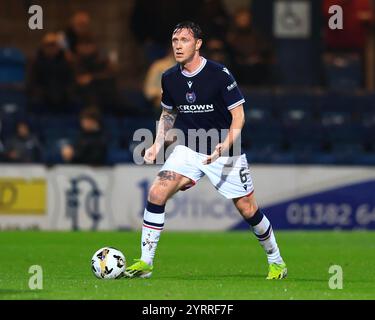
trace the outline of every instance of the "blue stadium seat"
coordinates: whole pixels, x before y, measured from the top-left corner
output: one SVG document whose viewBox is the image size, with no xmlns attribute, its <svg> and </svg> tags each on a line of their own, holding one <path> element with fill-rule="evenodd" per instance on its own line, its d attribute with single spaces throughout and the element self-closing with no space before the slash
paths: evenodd
<svg viewBox="0 0 375 320">
<path fill-rule="evenodd" d="M 251 124 L 260 124 L 262 123 L 266 125 L 269 121 L 272 121 L 272 116 L 270 110 L 259 107 L 253 107 L 245 112 L 246 121 L 250 123 Z"/>
<path fill-rule="evenodd" d="M 334 143 L 359 143 L 363 140 L 364 130 L 362 126 L 353 124 L 346 124 L 348 125 L 330 126 L 331 127 L 325 129 L 325 134 L 328 139 Z"/>
<path fill-rule="evenodd" d="M 15 88 L 0 88 L 0 107 L 5 113 L 8 110 L 16 112 L 24 112 L 26 108 L 27 99 L 24 90 Z"/>
<path fill-rule="evenodd" d="M 40 133 L 43 140 L 48 146 L 53 146 L 61 141 L 73 142 L 76 138 L 79 132 L 79 121 L 76 115 L 65 115 L 57 116 L 45 115 L 43 116 L 35 116 L 37 129 Z"/>
<path fill-rule="evenodd" d="M 311 125 L 313 121 L 313 116 L 311 111 L 303 108 L 293 108 L 291 107 L 284 110 L 281 116 L 281 120 L 285 128 L 302 128 L 307 125 Z"/>
<path fill-rule="evenodd" d="M 105 116 L 103 120 L 103 125 L 105 130 L 108 135 L 108 142 L 111 147 L 118 147 L 121 139 L 122 133 L 120 125 L 120 119 L 116 117 L 112 116 Z"/>
<path fill-rule="evenodd" d="M 362 153 L 354 160 L 352 164 L 357 165 L 370 166 L 374 166 L 375 164 L 375 151 L 371 152 L 365 153 Z"/>
<path fill-rule="evenodd" d="M 276 143 L 282 140 L 282 129 L 281 124 L 275 121 L 270 121 L 265 123 L 254 123 L 246 122 L 243 131 L 243 135 L 245 140 L 249 139 L 255 143 L 262 144 L 272 143 Z"/>
<path fill-rule="evenodd" d="M 155 137 L 156 127 L 156 122 L 154 119 L 133 117 L 127 117 L 120 120 L 121 142 L 122 147 L 128 149 L 132 152 L 135 147 L 141 142 L 137 141 L 133 141 L 133 137 L 134 133 L 138 130 L 144 129 L 149 130 L 145 133 L 141 132 L 141 135 L 147 134 L 147 132 L 151 133 L 150 138 L 153 141 Z M 139 137 L 144 139 L 141 136 Z"/>
<path fill-rule="evenodd" d="M 150 111 L 154 108 L 146 98 L 143 93 L 143 92 L 139 90 L 125 89 L 121 91 L 121 96 L 124 102 L 125 103 L 136 109 L 148 111 Z"/>
<path fill-rule="evenodd" d="M 309 164 L 313 163 L 313 159 L 315 154 L 320 152 L 321 150 L 321 143 L 320 141 L 317 137 L 316 139 L 304 140 L 303 139 L 297 140 L 297 139 L 289 141 L 289 144 L 290 152 L 294 154 L 294 162 L 297 164 Z"/>
<path fill-rule="evenodd" d="M 321 152 L 315 152 L 312 156 L 312 163 L 314 164 L 331 165 L 336 164 L 336 158 L 334 154 L 330 152 L 325 152 L 319 151 Z"/>
<path fill-rule="evenodd" d="M 250 163 L 276 164 L 290 164 L 295 163 L 296 159 L 295 154 L 290 150 L 284 150 L 281 144 L 273 143 L 266 144 L 255 144 L 250 148 L 245 150 L 246 155 L 249 162 Z"/>
<path fill-rule="evenodd" d="M 360 121 L 363 127 L 367 129 L 375 128 L 375 108 L 374 110 L 375 103 L 372 110 L 365 111 L 361 114 Z"/>
<path fill-rule="evenodd" d="M 249 111 L 253 108 L 258 108 L 271 110 L 273 108 L 274 104 L 274 96 L 273 94 L 269 92 L 256 91 L 252 91 L 250 92 L 246 92 L 244 93 L 245 101 L 245 106 Z"/>
<path fill-rule="evenodd" d="M 115 148 L 110 148 L 108 152 L 107 159 L 107 164 L 112 165 L 122 163 L 130 163 L 133 161 L 133 157 L 132 153 L 128 150 L 121 149 Z"/>
<path fill-rule="evenodd" d="M 348 125 L 351 121 L 350 115 L 346 112 L 342 111 L 323 111 L 321 115 L 321 123 L 323 127 L 328 128 L 333 128 Z"/>
<path fill-rule="evenodd" d="M 333 145 L 333 149 L 332 152 L 335 158 L 335 164 L 342 165 L 348 165 L 352 164 L 356 162 L 358 158 L 362 156 L 362 150 L 363 152 L 362 145 L 359 143 L 341 142 L 337 142 Z"/>
<path fill-rule="evenodd" d="M 127 117 L 121 120 L 120 121 L 120 125 L 121 135 L 122 137 L 127 139 L 132 142 L 134 132 L 140 129 L 146 129 L 150 131 L 152 133 L 153 137 L 155 137 L 156 127 L 156 120 L 152 119 Z"/>
<path fill-rule="evenodd" d="M 347 54 L 337 55 L 332 63 L 325 63 L 325 73 L 327 86 L 332 89 L 349 90 L 357 89 L 361 87 L 362 83 L 362 75 L 363 75 L 360 57 Z"/>
<path fill-rule="evenodd" d="M 375 100 L 375 93 L 367 93 L 365 94 L 360 94 L 356 95 L 356 100 L 355 109 L 360 111 L 362 113 L 370 112 L 374 112 Z"/>
<path fill-rule="evenodd" d="M 309 86 L 316 84 L 317 72 L 314 61 L 314 56 L 317 53 L 313 46 L 313 41 L 306 39 L 288 39 L 276 39 L 275 43 L 277 48 L 276 53 L 276 58 L 278 62 L 280 76 L 278 81 L 281 85 L 292 86 L 298 85 Z"/>
<path fill-rule="evenodd" d="M 253 144 L 250 149 L 245 149 L 244 151 L 248 160 L 250 164 L 255 163 L 265 163 L 263 164 L 273 163 L 272 155 L 273 156 L 276 152 L 277 154 L 279 146 L 277 144 L 273 143 L 268 143 L 270 144 Z"/>
<path fill-rule="evenodd" d="M 271 155 L 270 159 L 271 163 L 284 164 L 294 164 L 296 161 L 295 155 L 293 152 L 287 151 L 282 151 L 280 152 L 276 152 Z"/>
<path fill-rule="evenodd" d="M 289 123 L 284 125 L 283 130 L 283 139 L 286 145 L 289 146 L 290 152 L 294 153 L 294 159 L 295 163 L 312 163 L 313 154 L 320 151 L 323 137 L 323 133 L 320 124 L 315 123 L 311 120 L 301 121 L 298 116 L 298 119 L 292 120 L 295 122 L 289 121 Z"/>
<path fill-rule="evenodd" d="M 17 48 L 8 47 L 0 48 L 0 84 L 19 84 L 25 82 L 25 67 L 26 59 L 24 54 Z"/>
<path fill-rule="evenodd" d="M 0 131 L 0 140 L 6 140 L 14 134 L 17 122 L 20 120 L 27 120 L 29 122 L 29 117 L 25 115 L 25 98 L 23 92 L 19 90 L 11 89 L 8 90 L 0 89 L 0 124 L 1 122 Z"/>
<path fill-rule="evenodd" d="M 252 116 L 252 111 L 254 116 L 261 111 L 267 117 L 274 117 L 275 111 L 274 97 L 272 93 L 259 91 L 260 92 L 248 92 L 244 93 L 245 102 L 244 106 L 244 110 L 247 117 Z"/>
<path fill-rule="evenodd" d="M 350 117 L 356 109 L 360 103 L 360 98 L 354 94 L 349 91 L 351 93 L 333 92 L 326 92 L 318 96 L 315 107 L 319 113 L 328 112 L 339 112 L 346 113 Z"/>
<path fill-rule="evenodd" d="M 280 93 L 275 95 L 274 102 L 275 108 L 282 113 L 286 110 L 299 110 L 303 111 L 312 112 L 316 103 L 316 95 L 309 93 L 293 93 L 286 92 Z"/>
<path fill-rule="evenodd" d="M 67 143 L 68 141 L 56 139 L 53 140 L 51 139 L 49 140 L 44 142 L 45 150 L 45 154 L 44 158 L 46 163 L 51 165 L 54 164 L 60 164 L 64 163 L 64 162 L 61 156 L 61 148 L 63 143 Z"/>
</svg>

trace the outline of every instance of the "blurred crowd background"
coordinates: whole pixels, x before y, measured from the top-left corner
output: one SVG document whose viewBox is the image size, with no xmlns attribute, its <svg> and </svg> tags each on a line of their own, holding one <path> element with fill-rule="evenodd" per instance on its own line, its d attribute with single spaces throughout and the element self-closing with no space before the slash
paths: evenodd
<svg viewBox="0 0 375 320">
<path fill-rule="evenodd" d="M 177 23 L 184 20 L 193 20 L 201 26 L 204 36 L 203 56 L 226 65 L 234 75 L 246 98 L 245 108 L 247 121 L 243 133 L 243 140 L 249 163 L 375 165 L 375 0 L 193 0 L 187 1 L 165 0 L 110 0 L 20 1 L 2 0 L 0 4 L 0 161 L 4 163 L 43 163 L 50 165 L 65 163 L 78 163 L 94 165 L 111 165 L 119 163 L 133 163 L 132 152 L 135 146 L 131 136 L 137 128 L 148 128 L 155 132 L 155 122 L 160 116 L 160 81 L 162 72 L 175 64 L 170 48 L 171 31 Z M 27 10 L 35 3 L 43 8 L 43 30 L 31 30 L 28 26 L 30 15 Z M 328 27 L 330 18 L 329 7 L 339 4 L 343 10 L 343 30 L 333 30 Z"/>
</svg>

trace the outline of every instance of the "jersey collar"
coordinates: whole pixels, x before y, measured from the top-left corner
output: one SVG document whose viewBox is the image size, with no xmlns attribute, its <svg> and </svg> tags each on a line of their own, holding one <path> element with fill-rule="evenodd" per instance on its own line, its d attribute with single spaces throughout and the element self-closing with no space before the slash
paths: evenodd
<svg viewBox="0 0 375 320">
<path fill-rule="evenodd" d="M 182 70 L 182 67 L 180 66 L 181 73 L 185 76 L 188 77 L 193 77 L 197 75 L 204 67 L 206 65 L 207 61 L 203 56 L 202 59 L 202 60 L 200 65 L 197 70 L 193 71 L 195 72 L 190 73 L 185 70 Z"/>
</svg>

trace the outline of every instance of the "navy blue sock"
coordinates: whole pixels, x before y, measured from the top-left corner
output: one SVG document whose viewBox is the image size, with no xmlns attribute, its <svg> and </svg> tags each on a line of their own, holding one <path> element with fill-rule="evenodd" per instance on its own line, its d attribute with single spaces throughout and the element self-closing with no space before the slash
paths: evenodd
<svg viewBox="0 0 375 320">
<path fill-rule="evenodd" d="M 160 205 L 154 204 L 148 201 L 147 203 L 146 210 L 152 213 L 164 213 L 165 211 L 165 203 L 164 205 Z"/>
<path fill-rule="evenodd" d="M 245 219 L 246 222 L 253 227 L 259 224 L 263 218 L 264 216 L 260 208 L 258 208 L 254 215 L 250 218 Z"/>
</svg>

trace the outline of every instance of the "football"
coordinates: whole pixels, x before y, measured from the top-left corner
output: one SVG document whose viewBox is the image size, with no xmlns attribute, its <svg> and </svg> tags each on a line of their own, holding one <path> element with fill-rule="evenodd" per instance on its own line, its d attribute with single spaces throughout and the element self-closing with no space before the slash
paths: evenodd
<svg viewBox="0 0 375 320">
<path fill-rule="evenodd" d="M 97 278 L 104 279 L 117 279 L 123 277 L 126 266 L 126 261 L 125 257 L 123 253 L 117 249 L 110 247 L 103 247 L 95 252 L 92 258 L 91 263 L 92 270 L 94 274 Z"/>
</svg>

